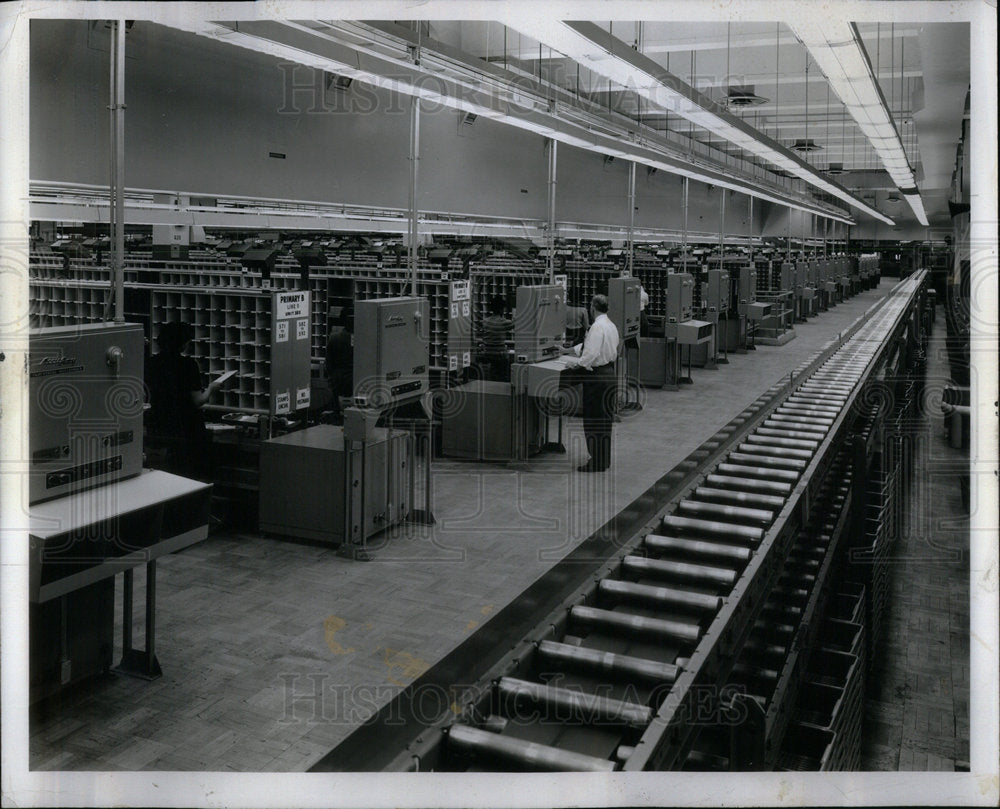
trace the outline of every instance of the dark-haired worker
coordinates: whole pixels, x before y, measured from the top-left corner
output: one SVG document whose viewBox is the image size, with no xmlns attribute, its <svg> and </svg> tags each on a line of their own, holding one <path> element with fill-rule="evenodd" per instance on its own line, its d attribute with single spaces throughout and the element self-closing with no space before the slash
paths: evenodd
<svg viewBox="0 0 1000 809">
<path fill-rule="evenodd" d="M 189 323 L 169 322 L 161 325 L 156 341 L 160 352 L 150 357 L 145 368 L 145 378 L 151 407 L 146 422 L 151 435 L 168 440 L 167 461 L 171 473 L 206 481 L 212 480 L 211 444 L 205 424 L 202 408 L 222 385 L 218 379 L 212 380 L 206 388 L 202 387 L 201 372 L 195 359 L 182 353 L 192 338 L 193 330 Z"/>
</svg>

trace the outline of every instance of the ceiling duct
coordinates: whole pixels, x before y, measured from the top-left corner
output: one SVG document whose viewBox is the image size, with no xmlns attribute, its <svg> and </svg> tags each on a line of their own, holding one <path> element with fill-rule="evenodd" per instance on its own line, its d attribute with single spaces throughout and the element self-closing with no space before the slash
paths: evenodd
<svg viewBox="0 0 1000 809">
<path fill-rule="evenodd" d="M 729 86 L 727 93 L 727 102 L 730 107 L 743 108 L 761 105 L 767 103 L 769 99 L 755 94 L 753 85 L 745 85 L 743 86 Z"/>
<path fill-rule="evenodd" d="M 812 152 L 821 150 L 824 148 L 816 143 L 813 139 L 797 139 L 790 148 L 799 152 Z"/>
</svg>

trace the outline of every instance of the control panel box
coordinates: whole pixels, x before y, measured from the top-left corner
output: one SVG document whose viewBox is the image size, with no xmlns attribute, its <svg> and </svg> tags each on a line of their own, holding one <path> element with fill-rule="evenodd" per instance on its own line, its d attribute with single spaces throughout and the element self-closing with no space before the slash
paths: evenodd
<svg viewBox="0 0 1000 809">
<path fill-rule="evenodd" d="M 703 283 L 702 301 L 707 310 L 714 310 L 721 313 L 729 311 L 731 289 L 729 272 L 725 270 L 713 269 L 707 271 L 706 279 Z"/>
<path fill-rule="evenodd" d="M 516 292 L 516 312 L 514 318 L 514 330 L 515 356 L 517 362 L 535 362 L 559 355 L 561 349 L 566 319 L 566 291 L 558 284 L 546 285 L 518 286 Z"/>
<path fill-rule="evenodd" d="M 795 284 L 795 262 L 785 261 L 780 264 L 780 288 L 782 292 L 793 291 Z"/>
<path fill-rule="evenodd" d="M 621 340 L 636 338 L 639 336 L 640 320 L 640 282 L 638 278 L 630 277 L 618 277 L 608 279 L 608 318 L 617 326 Z"/>
<path fill-rule="evenodd" d="M 667 323 L 681 323 L 691 319 L 692 315 L 694 279 L 690 273 L 667 273 L 667 294 L 666 309 Z"/>
<path fill-rule="evenodd" d="M 801 289 L 807 286 L 807 264 L 804 260 L 795 261 L 795 286 L 797 290 L 801 291 Z"/>
<path fill-rule="evenodd" d="M 471 285 L 470 280 L 454 280 L 449 283 L 449 304 L 446 352 L 447 370 L 456 371 L 470 367 L 473 347 L 471 306 L 472 306 Z"/>
<path fill-rule="evenodd" d="M 354 401 L 361 407 L 382 408 L 419 398 L 428 390 L 429 382 L 428 370 L 430 322 L 428 300 L 420 297 L 399 297 L 356 301 L 355 308 L 353 375 L 354 379 Z"/>
<path fill-rule="evenodd" d="M 309 291 L 281 291 L 273 293 L 271 312 L 271 365 L 269 407 L 271 416 L 285 415 L 310 407 L 311 381 L 311 316 L 310 295 Z"/>
<path fill-rule="evenodd" d="M 32 503 L 54 498 L 140 474 L 142 464 L 144 385 L 143 373 L 144 333 L 141 323 L 97 323 L 31 330 L 29 338 L 29 499 Z"/>
<path fill-rule="evenodd" d="M 739 267 L 738 272 L 738 313 L 745 316 L 748 312 L 748 307 L 756 301 L 757 274 L 755 267 L 747 265 Z"/>
</svg>

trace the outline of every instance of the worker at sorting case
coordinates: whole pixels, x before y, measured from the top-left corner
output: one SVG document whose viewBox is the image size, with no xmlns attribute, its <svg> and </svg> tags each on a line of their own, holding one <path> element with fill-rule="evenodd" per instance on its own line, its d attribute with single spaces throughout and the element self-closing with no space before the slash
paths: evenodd
<svg viewBox="0 0 1000 809">
<path fill-rule="evenodd" d="M 566 357 L 567 368 L 579 367 L 583 387 L 583 415 L 585 436 L 590 459 L 587 464 L 577 467 L 580 472 L 601 472 L 609 468 L 611 459 L 611 435 L 617 389 L 617 380 L 615 364 L 619 352 L 620 336 L 617 328 L 608 316 L 608 301 L 606 295 L 598 294 L 591 299 L 590 312 L 592 323 L 582 344 L 576 345 L 573 349 L 575 356 Z"/>
</svg>

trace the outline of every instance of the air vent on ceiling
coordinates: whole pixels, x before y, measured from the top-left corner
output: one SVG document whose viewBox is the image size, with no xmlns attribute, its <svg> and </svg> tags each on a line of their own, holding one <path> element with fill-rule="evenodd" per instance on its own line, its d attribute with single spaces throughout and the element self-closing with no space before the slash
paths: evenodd
<svg viewBox="0 0 1000 809">
<path fill-rule="evenodd" d="M 887 203 L 896 204 L 900 203 L 902 201 L 900 196 L 894 193 L 890 193 L 887 197 L 886 201 Z"/>
<path fill-rule="evenodd" d="M 729 86 L 727 92 L 727 105 L 734 107 L 746 107 L 755 106 L 767 103 L 769 99 L 755 94 L 753 85 L 746 85 L 744 86 Z"/>
<path fill-rule="evenodd" d="M 793 150 L 801 152 L 812 152 L 821 150 L 823 147 L 815 143 L 815 141 L 811 139 L 797 139 L 791 147 Z"/>
<path fill-rule="evenodd" d="M 841 175 L 845 173 L 845 171 L 843 167 L 843 163 L 835 162 L 830 162 L 827 169 L 826 173 L 833 175 Z"/>
<path fill-rule="evenodd" d="M 349 77 L 337 74 L 330 73 L 326 73 L 326 86 L 327 90 L 344 91 L 348 90 L 352 83 L 353 79 Z"/>
<path fill-rule="evenodd" d="M 461 121 L 462 125 L 473 125 L 477 119 L 477 114 L 470 112 L 466 112 L 462 114 Z"/>
</svg>

